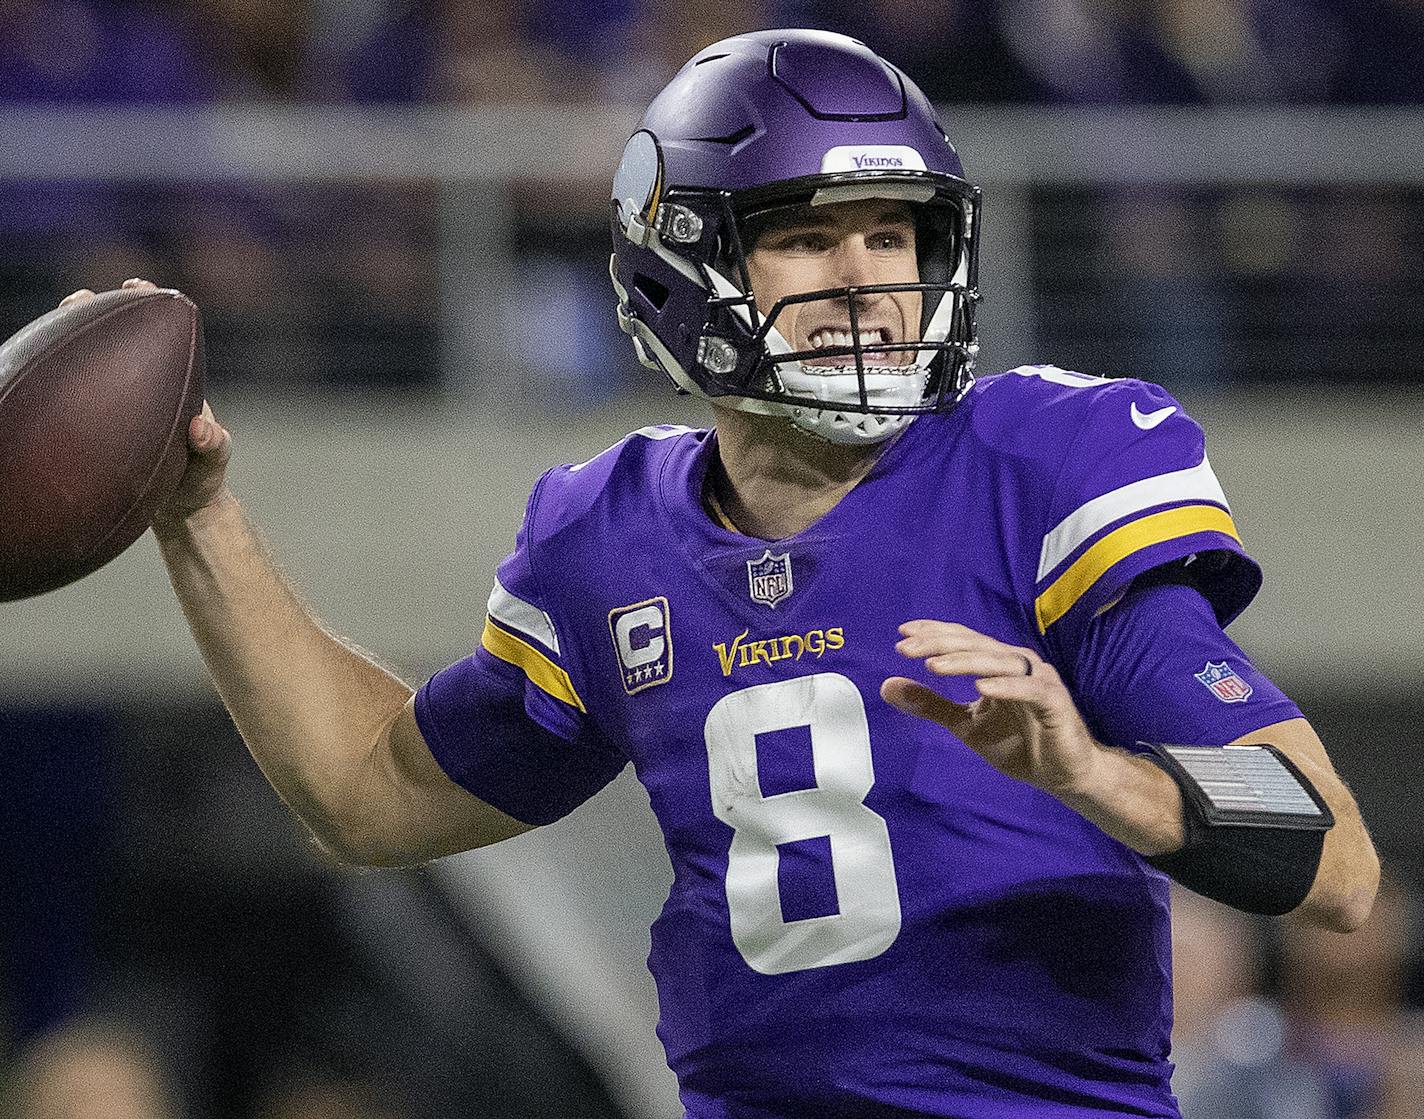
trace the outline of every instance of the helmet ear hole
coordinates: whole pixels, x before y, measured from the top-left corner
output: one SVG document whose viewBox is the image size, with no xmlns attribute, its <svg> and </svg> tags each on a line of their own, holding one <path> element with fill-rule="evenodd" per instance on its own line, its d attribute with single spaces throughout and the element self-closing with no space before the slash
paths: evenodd
<svg viewBox="0 0 1424 1119">
<path fill-rule="evenodd" d="M 668 287 L 643 273 L 636 273 L 633 279 L 634 290 L 639 295 L 656 311 L 660 312 L 668 300 L 670 293 Z"/>
</svg>

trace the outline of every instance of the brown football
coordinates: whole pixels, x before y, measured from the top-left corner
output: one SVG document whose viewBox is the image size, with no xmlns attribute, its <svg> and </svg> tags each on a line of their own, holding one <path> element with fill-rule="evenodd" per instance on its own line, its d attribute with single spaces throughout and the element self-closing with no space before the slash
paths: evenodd
<svg viewBox="0 0 1424 1119">
<path fill-rule="evenodd" d="M 120 554 L 147 529 L 157 505 L 174 489 L 188 463 L 187 428 L 204 401 L 204 352 L 202 326 L 196 305 L 173 290 L 130 289 L 100 293 L 90 300 L 53 311 L 20 330 L 0 348 L 0 601 L 14 600 L 58 588 L 87 575 Z"/>
</svg>

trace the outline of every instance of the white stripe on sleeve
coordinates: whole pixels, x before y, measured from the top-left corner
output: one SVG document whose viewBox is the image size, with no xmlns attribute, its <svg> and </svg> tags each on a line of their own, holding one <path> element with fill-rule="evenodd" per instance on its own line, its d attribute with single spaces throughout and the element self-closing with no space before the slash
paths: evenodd
<svg viewBox="0 0 1424 1119">
<path fill-rule="evenodd" d="M 570 472 L 580 471 L 605 454 L 616 449 L 635 437 L 640 437 L 655 441 L 673 438 L 691 432 L 693 428 L 683 425 L 669 425 L 653 425 L 642 428 L 630 433 L 622 439 L 593 458 L 569 467 Z"/>
<path fill-rule="evenodd" d="M 1058 523 L 1043 539 L 1037 577 L 1040 582 L 1085 541 L 1109 524 L 1135 513 L 1163 504 L 1192 500 L 1198 500 L 1218 504 L 1230 511 L 1224 492 L 1205 456 L 1199 466 L 1154 476 L 1128 484 L 1086 502 Z"/>
<path fill-rule="evenodd" d="M 1091 387 L 1102 386 L 1111 379 L 1061 369 L 1051 365 L 1030 365 L 1013 368 L 1010 373 L 1023 377 L 1035 377 L 1050 382 L 1070 387 Z"/>
<path fill-rule="evenodd" d="M 488 614 L 506 628 L 534 639 L 556 654 L 560 653 L 557 636 L 552 621 L 548 615 L 537 606 L 513 595 L 496 580 L 488 601 Z"/>
</svg>

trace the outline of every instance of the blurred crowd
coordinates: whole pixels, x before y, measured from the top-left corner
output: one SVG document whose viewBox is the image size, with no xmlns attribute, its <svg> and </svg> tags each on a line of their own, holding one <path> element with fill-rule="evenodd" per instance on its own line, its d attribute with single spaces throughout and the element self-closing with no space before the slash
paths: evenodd
<svg viewBox="0 0 1424 1119">
<path fill-rule="evenodd" d="M 857 34 L 908 71 L 939 101 L 1176 104 L 1267 101 L 1376 104 L 1419 103 L 1424 97 L 1424 5 L 1417 0 L 726 0 L 716 3 L 635 0 L 202 0 L 5 0 L 0 3 L 0 100 L 103 103 L 195 103 L 211 101 L 497 102 L 644 101 L 693 51 L 724 35 L 767 26 L 817 26 Z"/>
<path fill-rule="evenodd" d="M 1399 883 L 1385 879 L 1369 922 L 1351 935 L 1338 934 L 1287 920 L 1268 924 L 1181 890 L 1173 894 L 1174 1005 L 1173 1082 L 1185 1119 L 1418 1119 L 1424 1115 L 1424 1014 L 1419 1011 L 1415 951 L 1420 920 L 1419 899 Z"/>
<path fill-rule="evenodd" d="M 940 103 L 1043 105 L 1403 105 L 1424 103 L 1423 0 L 735 0 L 674 4 L 664 0 L 81 0 L 0 0 L 0 106 L 400 105 L 643 104 L 695 50 L 730 33 L 777 25 L 814 25 L 857 35 L 903 67 Z M 519 266 L 502 268 L 497 303 L 466 329 L 480 339 L 476 356 L 449 346 L 451 293 L 436 231 L 452 220 L 433 181 L 309 187 L 252 180 L 217 189 L 181 183 L 27 183 L 13 171 L 0 185 L 0 337 L 42 312 L 67 291 L 143 275 L 189 292 L 204 309 L 216 386 L 427 390 L 499 379 L 495 395 L 580 406 L 645 384 L 614 324 L 605 276 L 607 207 L 597 177 L 512 187 L 505 239 Z M 1070 193 L 1040 189 L 1031 199 L 1034 338 L 1012 360 L 1046 360 L 1104 375 L 1138 375 L 1176 387 L 1272 381 L 1414 382 L 1424 370 L 1424 328 L 1409 310 L 1424 274 L 1424 197 L 1418 189 L 1322 189 Z M 535 312 L 539 336 L 492 325 Z"/>
<path fill-rule="evenodd" d="M 418 871 L 359 872 L 340 868 L 318 853 L 248 759 L 226 713 L 212 701 L 187 705 L 143 702 L 0 709 L 0 1050 L 0 1119 L 547 1119 L 623 1119 L 587 1064 L 508 980 L 432 877 Z"/>
</svg>

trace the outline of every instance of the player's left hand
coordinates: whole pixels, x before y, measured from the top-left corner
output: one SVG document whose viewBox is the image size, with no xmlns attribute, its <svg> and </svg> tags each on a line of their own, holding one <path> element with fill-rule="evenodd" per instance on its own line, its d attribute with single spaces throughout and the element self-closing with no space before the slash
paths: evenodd
<svg viewBox="0 0 1424 1119">
<path fill-rule="evenodd" d="M 1095 741 L 1055 668 L 1029 649 L 1010 645 L 957 623 L 918 619 L 901 625 L 897 653 L 923 661 L 930 672 L 940 676 L 973 676 L 981 698 L 969 704 L 954 703 L 922 684 L 903 677 L 891 677 L 882 684 L 881 696 L 900 711 L 941 724 L 1000 771 L 1061 798 L 1092 788 L 1096 765 L 1106 749 Z"/>
</svg>

